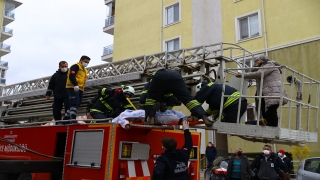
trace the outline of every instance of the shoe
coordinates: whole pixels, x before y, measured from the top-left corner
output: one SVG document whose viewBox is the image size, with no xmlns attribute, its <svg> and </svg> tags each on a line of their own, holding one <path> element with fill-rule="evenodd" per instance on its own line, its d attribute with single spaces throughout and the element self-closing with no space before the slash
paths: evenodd
<svg viewBox="0 0 320 180">
<path fill-rule="evenodd" d="M 153 117 L 152 116 L 150 120 L 149 116 L 145 121 L 144 124 L 147 125 L 154 125 L 155 123 L 155 118 Z"/>
<path fill-rule="evenodd" d="M 214 121 L 209 120 L 207 116 L 206 115 L 202 115 L 201 119 L 202 119 L 207 127 L 211 127 L 213 125 Z"/>
</svg>

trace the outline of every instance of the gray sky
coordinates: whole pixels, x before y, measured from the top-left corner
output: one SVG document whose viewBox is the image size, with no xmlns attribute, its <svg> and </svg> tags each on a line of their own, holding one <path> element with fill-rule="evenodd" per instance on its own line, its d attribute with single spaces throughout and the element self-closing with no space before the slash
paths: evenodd
<svg viewBox="0 0 320 180">
<path fill-rule="evenodd" d="M 103 52 L 103 47 L 108 45 L 113 44 L 113 36 L 103 32 L 104 23 L 106 16 L 106 6 L 103 0 L 56 0 L 52 1 L 34 0 L 20 0 L 23 4 L 15 10 L 15 20 L 6 27 L 13 29 L 13 36 L 3 43 L 11 46 L 11 52 L 0 59 L 9 62 L 9 68 L 6 75 L 6 84 L 8 85 L 39 78 L 52 75 L 58 68 L 58 62 L 64 60 L 68 62 L 69 66 L 78 61 L 82 55 L 88 55 L 91 59 L 89 66 L 97 65 L 105 62 L 100 60 Z"/>
</svg>

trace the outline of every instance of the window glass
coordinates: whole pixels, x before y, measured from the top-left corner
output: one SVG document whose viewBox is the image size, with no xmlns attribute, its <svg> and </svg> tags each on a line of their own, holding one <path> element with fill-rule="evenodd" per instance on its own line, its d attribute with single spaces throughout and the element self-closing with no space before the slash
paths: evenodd
<svg viewBox="0 0 320 180">
<path fill-rule="evenodd" d="M 179 21 L 179 4 L 176 4 L 172 6 L 166 8 L 166 22 L 167 26 L 169 24 L 175 23 L 173 22 Z"/>
<path fill-rule="evenodd" d="M 250 36 L 253 37 L 251 36 L 255 36 L 259 35 L 259 26 L 258 15 L 254 15 L 254 16 L 249 17 L 250 27 Z"/>
<path fill-rule="evenodd" d="M 179 45 L 180 41 L 179 43 L 179 38 L 177 38 L 172 40 L 166 41 L 166 51 L 170 51 L 177 50 L 180 48 L 180 43 Z"/>
<path fill-rule="evenodd" d="M 310 159 L 305 161 L 304 170 L 307 171 L 316 173 L 320 173 L 320 159 Z"/>
<path fill-rule="evenodd" d="M 249 19 L 245 18 L 243 19 L 242 19 L 239 21 L 240 25 L 240 33 L 241 39 L 247 38 L 249 37 L 248 26 L 248 20 Z"/>
</svg>

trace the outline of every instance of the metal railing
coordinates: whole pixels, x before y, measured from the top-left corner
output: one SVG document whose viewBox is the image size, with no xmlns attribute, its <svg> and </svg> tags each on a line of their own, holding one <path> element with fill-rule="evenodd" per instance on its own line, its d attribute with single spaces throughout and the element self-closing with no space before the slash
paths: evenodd
<svg viewBox="0 0 320 180">
<path fill-rule="evenodd" d="M 0 66 L 7 67 L 8 67 L 8 62 L 2 61 L 0 61 Z"/>
<path fill-rule="evenodd" d="M 103 56 L 108 55 L 113 53 L 113 44 L 108 46 L 107 46 L 103 48 Z"/>
<path fill-rule="evenodd" d="M 114 24 L 114 16 L 110 16 L 112 17 L 107 17 L 107 19 L 105 21 L 105 27 L 106 27 L 110 26 Z"/>
<path fill-rule="evenodd" d="M 5 16 L 13 18 L 15 17 L 15 13 L 11 11 L 5 11 Z"/>
<path fill-rule="evenodd" d="M 10 47 L 12 46 L 8 45 L 5 45 L 7 44 L 0 43 L 0 49 L 2 49 L 10 51 Z"/>
<path fill-rule="evenodd" d="M 13 33 L 13 29 L 8 28 L 4 26 L 3 27 L 2 32 L 4 32 L 12 35 Z"/>
</svg>

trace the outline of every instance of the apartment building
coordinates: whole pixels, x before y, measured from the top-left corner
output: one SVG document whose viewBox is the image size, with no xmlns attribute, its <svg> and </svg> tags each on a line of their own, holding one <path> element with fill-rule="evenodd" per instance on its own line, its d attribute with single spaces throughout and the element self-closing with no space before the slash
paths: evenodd
<svg viewBox="0 0 320 180">
<path fill-rule="evenodd" d="M 223 41 L 237 44 L 256 54 L 265 54 L 282 65 L 286 65 L 292 68 L 317 80 L 320 80 L 320 75 L 318 71 L 320 64 L 320 24 L 318 22 L 320 15 L 318 0 L 309 0 L 305 1 L 293 0 L 281 0 L 275 1 L 259 0 L 235 0 L 231 1 L 221 1 L 222 23 L 222 27 Z M 260 152 L 263 145 L 262 143 L 254 143 L 243 140 L 237 137 L 228 137 L 230 153 L 236 148 L 241 147 L 245 148 L 245 152 Z M 320 156 L 320 143 L 311 143 L 307 145 L 311 152 L 310 156 Z M 275 145 L 275 149 L 283 149 L 289 153 L 293 149 L 287 145 Z M 247 60 L 246 64 L 252 67 L 253 61 Z M 307 113 L 302 113 L 302 119 L 306 119 Z M 255 87 L 252 87 L 251 91 L 254 95 Z M 316 93 L 310 94 L 314 99 Z M 303 121 L 301 125 L 306 125 L 307 122 Z M 287 90 L 288 94 L 291 91 Z M 312 127 L 319 129 L 319 127 Z M 303 98 L 307 98 L 305 95 Z"/>
<path fill-rule="evenodd" d="M 5 86 L 6 82 L 6 72 L 8 69 L 8 62 L 4 61 L 3 60 L 3 56 L 10 53 L 11 51 L 11 46 L 7 44 L 4 43 L 4 41 L 12 37 L 13 35 L 13 29 L 11 29 L 7 26 L 15 20 L 15 9 L 21 5 L 23 3 L 13 0 L 0 0 L 0 19 L 1 19 L 0 23 L 1 27 L 0 42 L 0 87 Z M 2 94 L 2 88 L 0 88 L 0 94 Z"/>
</svg>

